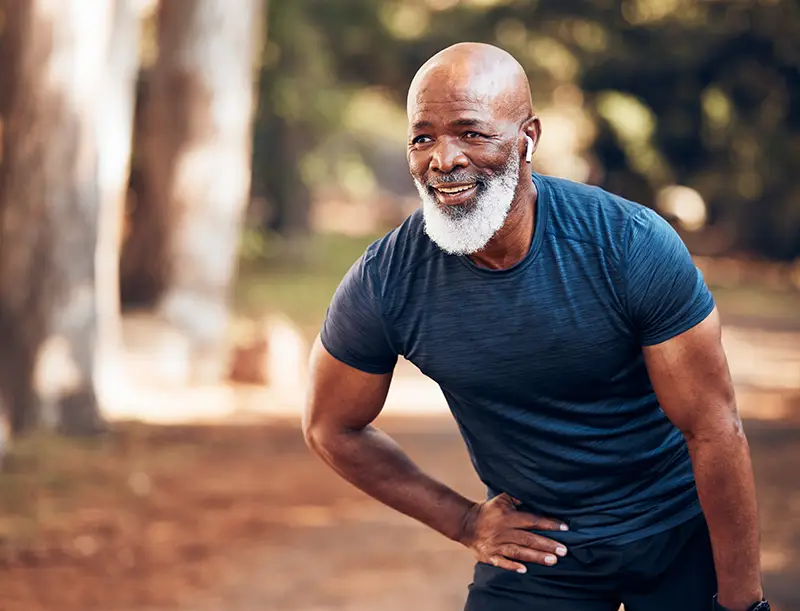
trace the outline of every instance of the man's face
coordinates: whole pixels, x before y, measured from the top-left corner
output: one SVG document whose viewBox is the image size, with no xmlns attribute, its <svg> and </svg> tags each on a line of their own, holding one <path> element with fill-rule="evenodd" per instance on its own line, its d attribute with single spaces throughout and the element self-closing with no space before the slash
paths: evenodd
<svg viewBox="0 0 800 611">
<path fill-rule="evenodd" d="M 517 146 L 518 126 L 496 119 L 488 105 L 465 95 L 449 92 L 438 93 L 429 88 L 419 94 L 409 107 L 410 125 L 408 160 L 410 171 L 422 201 L 426 233 L 443 250 L 452 254 L 470 254 L 481 250 L 503 225 L 514 200 L 520 174 L 520 161 Z"/>
</svg>

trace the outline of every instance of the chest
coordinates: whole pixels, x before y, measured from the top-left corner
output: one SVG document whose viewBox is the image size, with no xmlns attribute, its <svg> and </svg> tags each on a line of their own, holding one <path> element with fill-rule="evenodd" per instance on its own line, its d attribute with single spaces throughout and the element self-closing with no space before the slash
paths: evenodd
<svg viewBox="0 0 800 611">
<path fill-rule="evenodd" d="M 600 276 L 587 277 L 576 271 L 565 274 L 563 270 L 545 270 L 530 269 L 523 276 L 487 281 L 473 274 L 459 282 L 432 282 L 424 276 L 408 292 L 394 319 L 392 328 L 404 356 L 449 392 L 477 398 L 483 396 L 515 401 L 538 394 L 564 400 L 586 400 L 615 391 L 641 362 L 641 354 L 629 325 L 621 312 L 612 287 Z"/>
</svg>

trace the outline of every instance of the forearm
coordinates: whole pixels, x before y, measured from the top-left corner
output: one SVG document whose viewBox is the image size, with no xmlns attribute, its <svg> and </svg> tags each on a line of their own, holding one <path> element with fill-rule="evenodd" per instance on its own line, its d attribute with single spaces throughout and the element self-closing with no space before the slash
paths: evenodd
<svg viewBox="0 0 800 611">
<path fill-rule="evenodd" d="M 327 431 L 310 431 L 307 435 L 308 444 L 324 461 L 342 477 L 367 494 L 388 506 L 419 521 L 455 541 L 460 540 L 465 519 L 476 504 L 424 473 L 418 467 L 388 435 L 373 426 L 368 426 L 363 429 L 331 432 Z"/>
<path fill-rule="evenodd" d="M 709 528 L 717 576 L 720 604 L 735 611 L 745 609 L 762 596 L 759 547 L 759 532 L 755 488 L 748 444 L 745 435 L 738 424 L 730 424 L 722 434 L 717 432 L 704 438 L 689 439 L 689 447 L 692 457 L 699 497 Z"/>
</svg>

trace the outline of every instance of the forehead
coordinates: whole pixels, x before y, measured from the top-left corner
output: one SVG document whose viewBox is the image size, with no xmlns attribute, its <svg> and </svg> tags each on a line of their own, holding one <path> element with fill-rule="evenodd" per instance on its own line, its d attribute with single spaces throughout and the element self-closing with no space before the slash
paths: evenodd
<svg viewBox="0 0 800 611">
<path fill-rule="evenodd" d="M 504 71 L 484 69 L 479 65 L 460 63 L 446 63 L 433 66 L 417 75 L 411 85 L 407 101 L 407 111 L 410 125 L 420 121 L 448 123 L 462 119 L 470 119 L 485 122 L 501 122 L 507 120 L 514 111 L 509 77 Z"/>
<path fill-rule="evenodd" d="M 495 123 L 501 120 L 496 98 L 465 88 L 442 87 L 434 84 L 429 87 L 421 87 L 409 96 L 407 108 L 409 124 L 412 128 L 419 124 L 458 124 Z"/>
</svg>

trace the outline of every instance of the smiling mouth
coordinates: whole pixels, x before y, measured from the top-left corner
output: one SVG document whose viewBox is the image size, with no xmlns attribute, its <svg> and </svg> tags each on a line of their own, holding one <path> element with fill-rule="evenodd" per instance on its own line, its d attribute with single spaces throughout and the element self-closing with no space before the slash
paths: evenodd
<svg viewBox="0 0 800 611">
<path fill-rule="evenodd" d="M 440 184 L 432 187 L 436 199 L 439 204 L 443 206 L 460 206 L 471 203 L 477 192 L 478 182 L 471 182 L 469 183 L 450 183 Z"/>
<path fill-rule="evenodd" d="M 476 186 L 476 183 L 470 183 L 466 184 L 455 185 L 445 186 L 438 186 L 432 187 L 437 191 L 447 195 L 451 195 L 461 193 L 470 190 Z"/>
</svg>

